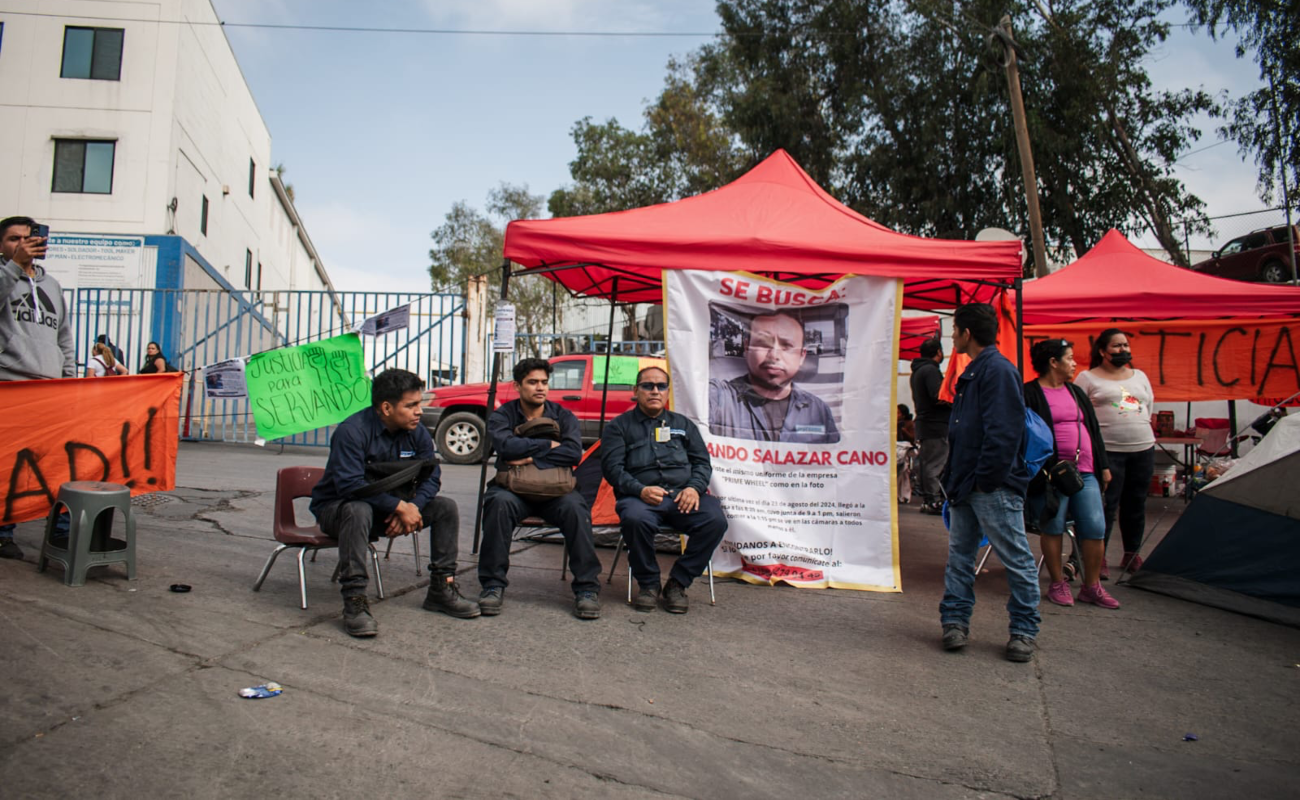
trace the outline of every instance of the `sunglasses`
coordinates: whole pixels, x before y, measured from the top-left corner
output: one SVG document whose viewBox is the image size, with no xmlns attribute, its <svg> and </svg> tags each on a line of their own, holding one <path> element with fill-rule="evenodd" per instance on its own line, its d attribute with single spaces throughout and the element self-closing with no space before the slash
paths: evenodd
<svg viewBox="0 0 1300 800">
<path fill-rule="evenodd" d="M 655 391 L 664 392 L 669 388 L 669 382 L 647 382 L 649 381 L 637 384 L 638 388 L 647 392 Z"/>
</svg>

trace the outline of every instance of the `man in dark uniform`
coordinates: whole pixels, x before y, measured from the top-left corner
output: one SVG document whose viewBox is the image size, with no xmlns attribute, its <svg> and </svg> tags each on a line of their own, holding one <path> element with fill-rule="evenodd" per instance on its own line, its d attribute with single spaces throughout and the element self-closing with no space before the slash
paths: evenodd
<svg viewBox="0 0 1300 800">
<path fill-rule="evenodd" d="M 560 529 L 566 540 L 575 599 L 574 614 L 581 619 L 597 619 L 601 615 L 598 597 L 600 565 L 593 542 L 590 507 L 576 489 L 554 499 L 528 500 L 495 483 L 487 489 L 484 500 L 483 537 L 477 574 L 482 590 L 478 603 L 483 615 L 492 616 L 501 613 L 509 566 L 509 550 L 514 529 L 526 516 L 538 516 Z M 486 424 L 498 456 L 498 470 L 530 463 L 541 469 L 572 469 L 581 461 L 582 451 L 579 421 L 572 412 L 546 399 L 553 366 L 544 359 L 527 358 L 514 365 L 513 376 L 518 398 L 493 411 Z M 526 421 L 544 417 L 555 421 L 559 427 L 559 440 L 528 438 L 515 432 Z"/>
<path fill-rule="evenodd" d="M 633 606 L 639 611 L 653 611 L 661 596 L 660 572 L 654 549 L 655 533 L 665 524 L 689 537 L 685 551 L 677 560 L 661 592 L 667 612 L 685 614 L 689 609 L 685 591 L 704 570 L 727 529 L 727 520 L 718 499 L 706 493 L 712 471 L 709 453 L 694 422 L 665 408 L 669 379 L 664 369 L 649 366 L 638 373 L 634 395 L 637 406 L 613 420 L 606 428 L 601 441 L 602 472 L 614 490 L 623 539 L 628 546 L 629 571 L 640 587 Z"/>
<path fill-rule="evenodd" d="M 339 580 L 344 601 L 344 624 L 349 635 L 364 637 L 377 635 L 378 627 L 368 607 L 366 558 L 370 541 L 382 534 L 391 537 L 414 534 L 430 526 L 430 584 L 423 608 L 461 618 L 479 617 L 478 605 L 462 597 L 454 580 L 458 550 L 459 518 L 455 501 L 439 495 L 441 471 L 435 460 L 431 472 L 408 501 L 386 492 L 366 493 L 368 464 L 412 460 L 433 461 L 435 454 L 432 437 L 420 421 L 424 382 L 408 371 L 389 368 L 374 378 L 372 385 L 372 406 L 348 417 L 334 431 L 324 475 L 313 491 L 310 508 L 325 534 L 339 540 Z"/>
</svg>

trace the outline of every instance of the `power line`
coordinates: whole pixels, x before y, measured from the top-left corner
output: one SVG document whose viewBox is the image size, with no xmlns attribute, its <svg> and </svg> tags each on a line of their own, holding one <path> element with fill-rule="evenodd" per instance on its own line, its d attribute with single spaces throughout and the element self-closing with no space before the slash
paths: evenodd
<svg viewBox="0 0 1300 800">
<path fill-rule="evenodd" d="M 711 38 L 724 35 L 722 31 L 700 32 L 684 31 L 567 31 L 425 28 L 375 27 L 363 26 L 236 22 L 150 19 L 16 11 L 0 11 L 2 15 L 112 22 L 126 22 L 233 28 L 330 32 L 436 35 L 559 37 L 617 38 L 622 37 L 651 38 Z M 760 33 L 738 35 L 764 35 Z"/>
</svg>

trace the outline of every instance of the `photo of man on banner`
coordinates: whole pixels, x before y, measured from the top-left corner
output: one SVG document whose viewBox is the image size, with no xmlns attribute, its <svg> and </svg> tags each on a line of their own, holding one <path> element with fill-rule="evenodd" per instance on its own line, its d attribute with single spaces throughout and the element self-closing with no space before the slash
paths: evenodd
<svg viewBox="0 0 1300 800">
<path fill-rule="evenodd" d="M 664 272 L 667 349 L 673 372 L 672 408 L 697 423 L 714 465 L 709 490 L 721 501 L 730 527 L 713 560 L 716 573 L 758 584 L 783 582 L 800 587 L 899 591 L 894 476 L 898 310 L 901 304 L 898 280 L 854 275 L 815 291 L 746 273 L 678 270 Z"/>
</svg>

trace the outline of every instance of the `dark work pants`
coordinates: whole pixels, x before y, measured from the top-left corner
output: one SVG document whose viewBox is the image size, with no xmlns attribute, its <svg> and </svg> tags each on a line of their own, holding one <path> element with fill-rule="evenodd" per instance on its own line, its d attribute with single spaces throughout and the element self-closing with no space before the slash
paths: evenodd
<svg viewBox="0 0 1300 800">
<path fill-rule="evenodd" d="M 623 497 L 616 502 L 616 512 L 621 521 L 621 532 L 628 549 L 628 558 L 631 575 L 641 586 L 659 586 L 660 571 L 655 552 L 655 535 L 664 525 L 688 536 L 685 552 L 677 560 L 670 572 L 670 577 L 686 588 L 703 573 L 714 551 L 724 537 L 728 524 L 719 500 L 714 495 L 701 495 L 698 509 L 688 514 L 678 511 L 673 499 L 666 497 L 658 506 L 651 506 L 637 497 Z"/>
<path fill-rule="evenodd" d="M 601 566 L 594 547 L 590 509 L 580 493 L 572 491 L 558 498 L 542 501 L 527 501 L 501 486 L 492 485 L 485 492 L 483 515 L 483 533 L 478 566 L 478 580 L 483 589 L 504 588 L 508 585 L 509 556 L 513 533 L 520 521 L 529 516 L 537 516 L 561 530 L 568 547 L 569 568 L 573 576 L 571 585 L 574 592 L 599 592 L 599 575 Z"/>
<path fill-rule="evenodd" d="M 1114 522 L 1118 516 L 1124 551 L 1134 553 L 1138 551 L 1144 534 L 1146 502 L 1154 467 L 1154 447 L 1143 451 L 1122 453 L 1107 450 L 1106 454 L 1112 478 L 1104 497 L 1106 528 L 1106 542 L 1108 546 Z"/>
<path fill-rule="evenodd" d="M 919 487 L 915 487 L 923 503 L 934 505 L 942 505 L 944 499 L 941 486 L 941 475 L 947 461 L 949 448 L 947 437 L 934 437 L 929 439 L 921 439 L 919 447 Z"/>
<path fill-rule="evenodd" d="M 340 569 L 339 578 L 343 597 L 364 596 L 368 585 L 367 561 L 369 557 L 368 543 L 384 535 L 386 524 L 383 517 L 366 501 L 336 501 L 323 507 L 317 516 L 322 532 L 338 540 Z M 430 561 L 428 568 L 433 581 L 455 575 L 458 550 L 459 522 L 458 508 L 454 500 L 437 495 L 421 509 L 423 527 L 430 528 Z"/>
</svg>

